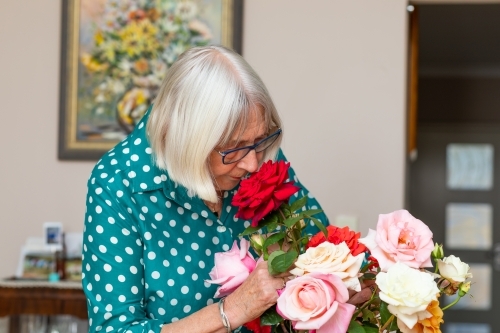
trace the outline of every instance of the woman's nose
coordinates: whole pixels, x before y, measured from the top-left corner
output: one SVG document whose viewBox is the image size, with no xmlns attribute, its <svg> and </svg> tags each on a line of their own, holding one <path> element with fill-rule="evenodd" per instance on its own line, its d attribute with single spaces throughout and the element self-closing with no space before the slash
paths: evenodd
<svg viewBox="0 0 500 333">
<path fill-rule="evenodd" d="M 238 166 L 240 168 L 245 170 L 250 173 L 254 172 L 257 170 L 259 161 L 258 162 L 257 154 L 255 150 L 251 150 L 244 158 L 239 161 Z"/>
</svg>

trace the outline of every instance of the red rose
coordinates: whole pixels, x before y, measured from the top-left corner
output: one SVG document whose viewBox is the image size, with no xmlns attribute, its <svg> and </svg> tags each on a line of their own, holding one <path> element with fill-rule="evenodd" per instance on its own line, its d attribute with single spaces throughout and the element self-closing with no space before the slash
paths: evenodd
<svg viewBox="0 0 500 333">
<path fill-rule="evenodd" d="M 378 262 L 377 259 L 370 255 L 368 258 L 368 270 L 374 270 L 380 267 Z"/>
<path fill-rule="evenodd" d="M 327 241 L 336 245 L 337 245 L 344 241 L 349 248 L 352 255 L 355 256 L 367 250 L 364 244 L 359 243 L 358 240 L 360 237 L 360 232 L 355 232 L 351 230 L 347 227 L 340 228 L 335 226 L 331 226 L 326 227 L 328 234 L 328 239 L 326 239 L 324 233 L 320 232 L 313 236 L 311 238 L 306 246 L 306 249 L 310 247 L 315 247 L 324 242 Z"/>
<path fill-rule="evenodd" d="M 260 321 L 260 317 L 257 317 L 257 318 L 243 325 L 245 327 L 255 333 L 271 333 L 271 326 L 261 326 Z"/>
<path fill-rule="evenodd" d="M 294 185 L 293 181 L 285 182 L 288 177 L 288 171 L 290 164 L 283 161 L 274 162 L 268 161 L 262 165 L 258 171 L 251 174 L 249 178 L 242 180 L 239 188 L 232 201 L 233 205 L 239 207 L 236 217 L 251 221 L 252 226 L 257 226 L 260 220 L 270 212 L 275 210 L 292 195 L 297 192 L 300 188 Z"/>
</svg>

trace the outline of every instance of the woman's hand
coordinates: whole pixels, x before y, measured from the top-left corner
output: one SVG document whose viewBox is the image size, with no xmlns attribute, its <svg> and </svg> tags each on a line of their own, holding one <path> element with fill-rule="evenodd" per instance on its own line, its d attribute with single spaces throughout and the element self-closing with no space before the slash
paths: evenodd
<svg viewBox="0 0 500 333">
<path fill-rule="evenodd" d="M 238 327 L 260 316 L 266 310 L 277 302 L 278 296 L 277 290 L 284 288 L 285 279 L 291 275 L 288 273 L 283 273 L 275 276 L 271 276 L 268 271 L 267 261 L 260 261 L 245 282 L 226 298 L 224 305 L 224 311 L 228 317 L 232 328 Z"/>
<path fill-rule="evenodd" d="M 352 290 L 349 290 L 349 295 L 350 297 L 347 303 L 354 305 L 362 304 L 369 300 L 374 292 L 376 287 L 375 280 L 366 280 L 361 283 L 361 291 L 357 292 Z"/>
</svg>

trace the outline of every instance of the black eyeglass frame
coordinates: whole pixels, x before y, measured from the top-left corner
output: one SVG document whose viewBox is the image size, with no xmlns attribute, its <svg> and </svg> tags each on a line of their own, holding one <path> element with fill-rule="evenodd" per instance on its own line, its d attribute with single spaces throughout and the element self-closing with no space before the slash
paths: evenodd
<svg viewBox="0 0 500 333">
<path fill-rule="evenodd" d="M 278 128 L 278 130 L 272 134 L 264 138 L 256 143 L 252 145 L 227 150 L 220 152 L 222 151 L 217 151 L 222 157 L 222 162 L 226 165 L 235 163 L 241 160 L 250 153 L 251 150 L 255 150 L 257 154 L 258 153 L 261 152 L 270 147 L 282 132 L 282 128 Z M 247 153 L 245 154 L 240 158 L 234 161 L 228 162 L 225 161 L 225 157 L 229 154 L 237 151 L 241 151 L 242 150 L 247 150 Z M 275 138 L 272 143 L 268 146 L 261 150 L 257 150 L 258 146 L 271 139 Z"/>
</svg>

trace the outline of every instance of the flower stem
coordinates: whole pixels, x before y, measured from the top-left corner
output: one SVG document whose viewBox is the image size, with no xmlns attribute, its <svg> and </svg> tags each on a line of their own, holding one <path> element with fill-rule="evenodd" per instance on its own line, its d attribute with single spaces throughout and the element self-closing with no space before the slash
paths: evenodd
<svg viewBox="0 0 500 333">
<path fill-rule="evenodd" d="M 460 295 L 457 295 L 457 297 L 453 302 L 442 308 L 442 312 L 443 311 L 451 307 L 457 303 L 458 303 L 461 297 Z"/>
<path fill-rule="evenodd" d="M 385 330 L 391 323 L 394 319 L 395 317 L 396 316 L 392 315 L 391 316 L 384 325 L 380 328 L 379 332 L 384 332 Z"/>
<path fill-rule="evenodd" d="M 286 325 L 285 327 L 283 320 L 280 324 L 281 327 L 284 333 L 289 333 L 287 329 L 286 330 Z"/>
<path fill-rule="evenodd" d="M 375 295 L 375 293 L 373 293 L 370 299 L 366 302 L 354 313 L 353 318 L 356 318 L 362 311 L 376 300 Z"/>
<path fill-rule="evenodd" d="M 295 226 L 293 226 L 289 228 L 287 228 L 285 224 L 279 223 L 279 225 L 285 228 L 285 233 L 286 237 L 285 238 L 285 242 L 287 239 L 291 240 L 292 245 L 290 246 L 299 253 L 301 252 L 300 249 L 300 245 L 299 240 L 295 238 L 294 234 L 294 230 Z M 286 220 L 287 218 L 281 208 L 278 209 L 278 210 L 283 220 Z"/>
</svg>

